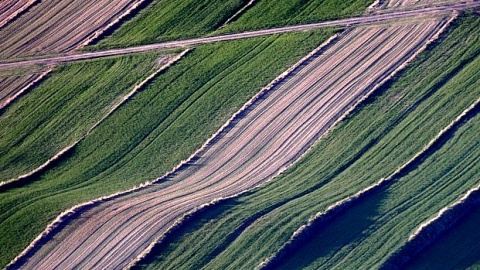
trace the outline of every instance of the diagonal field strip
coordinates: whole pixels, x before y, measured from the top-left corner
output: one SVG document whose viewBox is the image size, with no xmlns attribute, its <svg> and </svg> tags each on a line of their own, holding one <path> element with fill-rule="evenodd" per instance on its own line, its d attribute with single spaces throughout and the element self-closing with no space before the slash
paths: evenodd
<svg viewBox="0 0 480 270">
<path fill-rule="evenodd" d="M 252 103 L 234 124 L 219 134 L 211 144 L 188 164 L 166 178 L 171 184 L 167 186 L 153 185 L 103 203 L 87 211 L 79 218 L 71 221 L 64 230 L 69 233 L 61 233 L 25 260 L 24 268 L 61 269 L 84 268 L 116 269 L 126 266 L 144 251 L 156 239 L 163 234 L 182 216 L 197 207 L 219 198 L 236 194 L 268 180 L 290 165 L 300 156 L 323 134 L 374 86 L 400 67 L 420 48 L 446 24 L 446 20 L 435 18 L 421 22 L 400 24 L 402 25 L 361 27 L 348 31 L 329 48 L 314 55 L 303 65 L 261 98 Z"/>
<path fill-rule="evenodd" d="M 167 69 L 178 61 L 190 51 L 188 49 L 177 55 L 170 57 L 162 57 L 157 60 L 163 60 L 165 63 L 140 82 L 135 85 L 132 90 L 125 95 L 109 108 L 109 110 L 96 122 L 81 136 L 69 145 L 63 148 L 52 157 L 45 161 L 44 163 L 32 170 L 13 179 L 0 182 L 0 191 L 4 190 L 23 182 L 28 182 L 29 178 L 43 171 L 70 151 L 94 131 L 103 121 L 109 117 L 119 108 L 160 73 Z"/>
<path fill-rule="evenodd" d="M 317 23 L 276 28 L 233 34 L 191 39 L 161 43 L 119 49 L 115 49 L 103 51 L 65 55 L 36 59 L 12 62 L 0 63 L 0 68 L 6 68 L 17 67 L 36 64 L 53 64 L 63 62 L 67 62 L 103 57 L 155 50 L 174 48 L 224 41 L 262 36 L 276 34 L 291 32 L 303 31 L 321 28 L 337 26 L 346 26 L 379 23 L 396 19 L 415 17 L 421 15 L 435 14 L 439 12 L 445 12 L 480 7 L 480 1 L 476 0 L 475 1 L 444 6 L 431 7 L 412 10 L 394 12 L 390 13 L 346 19 Z"/>
<path fill-rule="evenodd" d="M 43 80 L 53 69 L 53 67 L 50 67 L 40 74 L 25 74 L 21 76 L 15 76 L 3 78 L 0 78 L 0 85 L 5 85 L 5 87 L 1 89 L 0 94 L 0 111 L 7 107 L 11 102 L 15 100 L 20 96 L 27 92 L 39 82 Z"/>
</svg>

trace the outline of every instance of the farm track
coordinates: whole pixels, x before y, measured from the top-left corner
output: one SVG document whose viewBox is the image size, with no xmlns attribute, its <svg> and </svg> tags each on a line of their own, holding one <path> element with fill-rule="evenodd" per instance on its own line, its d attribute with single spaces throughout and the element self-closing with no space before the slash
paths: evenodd
<svg viewBox="0 0 480 270">
<path fill-rule="evenodd" d="M 90 0 L 86 1 L 54 1 L 50 0 L 44 1 L 32 0 L 12 1 L 8 0 L 0 2 L 0 59 L 7 59 L 34 55 L 38 53 L 45 54 L 64 52 L 69 52 L 87 45 L 94 41 L 106 31 L 117 24 L 137 8 L 145 0 L 97 1 Z M 30 82 L 34 84 L 46 76 L 52 69 L 48 68 L 46 72 L 40 75 L 29 74 L 24 76 L 13 77 L 7 80 L 0 80 L 1 91 L 0 96 L 0 110 L 6 106 L 31 88 Z M 7 99 L 3 96 L 8 94 Z"/>
<path fill-rule="evenodd" d="M 115 268 L 126 266 L 145 250 L 156 239 L 163 234 L 180 218 L 197 207 L 219 198 L 236 194 L 268 180 L 290 165 L 300 156 L 341 117 L 376 84 L 386 78 L 412 55 L 445 24 L 445 20 L 433 19 L 424 22 L 390 26 L 379 26 L 361 27 L 347 31 L 338 41 L 329 48 L 313 57 L 303 66 L 295 70 L 290 77 L 281 82 L 263 98 L 255 101 L 233 127 L 218 135 L 212 143 L 186 166 L 166 179 L 171 184 L 167 186 L 154 185 L 99 205 L 86 212 L 79 218 L 71 221 L 65 229 L 69 234 L 60 233 L 25 262 L 25 268 Z"/>
<path fill-rule="evenodd" d="M 64 1 L 56 1 L 48 0 L 31 7 L 31 9 L 22 16 L 17 18 L 0 29 L 0 58 L 11 58 L 29 56 L 39 54 L 49 54 L 69 51 L 75 48 L 84 42 L 98 30 L 109 24 L 126 11 L 132 6 L 136 4 L 134 0 L 108 1 L 76 1 L 72 0 Z"/>
<path fill-rule="evenodd" d="M 224 41 L 248 38 L 269 35 L 310 30 L 328 27 L 341 26 L 347 26 L 367 24 L 383 23 L 398 19 L 413 18 L 417 16 L 421 16 L 432 15 L 440 13 L 447 13 L 450 11 L 461 10 L 478 7 L 480 6 L 480 0 L 471 2 L 425 8 L 387 13 L 325 22 L 301 25 L 291 26 L 232 34 L 192 39 L 153 44 L 140 46 L 85 53 L 77 53 L 65 55 L 46 57 L 35 59 L 0 63 L 0 68 L 6 68 L 17 67 L 36 64 L 51 64 L 103 57 L 141 52 L 189 46 Z M 1 44 L 0 51 L 6 45 Z M 2 54 L 0 52 L 0 59 Z"/>
</svg>

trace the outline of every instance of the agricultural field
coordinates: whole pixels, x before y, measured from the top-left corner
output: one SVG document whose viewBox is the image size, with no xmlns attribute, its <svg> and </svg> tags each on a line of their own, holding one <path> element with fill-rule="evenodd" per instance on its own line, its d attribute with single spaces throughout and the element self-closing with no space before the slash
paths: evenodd
<svg viewBox="0 0 480 270">
<path fill-rule="evenodd" d="M 352 0 L 339 2 L 334 0 L 323 1 L 319 0 L 307 1 L 282 1 L 262 0 L 256 1 L 235 19 L 226 25 L 223 25 L 243 7 L 249 4 L 250 0 L 232 0 L 224 1 L 220 4 L 214 1 L 202 0 L 185 0 L 179 1 L 169 0 L 155 1 L 131 20 L 122 25 L 119 29 L 90 49 L 121 47 L 159 42 L 169 40 L 190 38 L 215 33 L 236 32 L 278 26 L 297 24 L 308 22 L 341 18 L 362 13 L 374 1 L 368 0 Z M 214 32 L 220 28 L 223 30 Z"/>
<path fill-rule="evenodd" d="M 303 0 L 285 1 L 259 0 L 249 9 L 236 20 L 231 23 L 219 32 L 235 32 L 260 29 L 290 25 L 310 23 L 357 16 L 361 15 L 373 1 L 367 0 L 351 0 L 345 1 L 327 0 L 301 1 Z"/>
<path fill-rule="evenodd" d="M 0 28 L 2 27 L 24 12 L 30 7 L 38 1 L 36 0 L 5 0 L 1 2 L 0 3 Z"/>
<path fill-rule="evenodd" d="M 478 1 L 422 0 L 313 0 L 303 1 L 241 0 L 207 1 L 177 0 L 65 1 L 7 0 L 0 2 L 0 266 L 9 269 L 373 269 L 476 268 L 480 262 L 477 247 L 480 186 L 480 18 Z M 364 16 L 332 25 L 331 20 Z"/>
<path fill-rule="evenodd" d="M 440 268 L 474 269 L 480 267 L 480 248 L 478 244 L 480 240 L 480 233 L 478 229 L 480 225 L 480 207 L 476 206 L 470 213 L 458 221 L 456 225 L 451 228 L 427 248 L 405 265 L 405 269 L 424 269 L 430 267 L 439 269 Z"/>
<path fill-rule="evenodd" d="M 305 66 L 293 71 L 295 75 L 285 80 L 282 85 L 264 94 L 246 108 L 247 114 L 234 120 L 236 125 L 227 128 L 200 152 L 193 162 L 155 185 L 101 204 L 87 211 L 65 228 L 65 233 L 56 236 L 56 241 L 48 244 L 31 257 L 25 267 L 39 266 L 48 268 L 73 266 L 82 268 L 103 267 L 123 268 L 148 248 L 153 239 L 161 236 L 178 218 L 192 210 L 217 198 L 228 196 L 247 190 L 269 179 L 299 157 L 357 101 L 379 82 L 401 65 L 444 26 L 447 20 L 443 18 L 434 18 L 425 22 L 388 26 L 361 27 L 345 33 L 329 48 L 319 56 L 314 55 Z M 73 242 L 69 239 L 83 238 L 88 235 L 84 242 Z M 67 246 L 71 252 L 64 252 Z M 92 217 L 84 220 L 83 216 Z"/>
<path fill-rule="evenodd" d="M 0 112 L 0 182 L 12 180 L 37 168 L 63 149 L 81 138 L 99 121 L 111 110 L 114 105 L 122 100 L 125 95 L 133 89 L 136 83 L 153 71 L 158 60 L 158 54 L 147 54 L 107 59 L 86 61 L 82 63 L 67 64 L 56 69 L 33 91 L 27 94 L 19 100 Z"/>
<path fill-rule="evenodd" d="M 40 80 L 49 72 L 49 68 L 40 67 L 38 68 L 21 69 L 11 70 L 4 70 L 0 71 L 0 84 L 2 87 L 0 90 L 0 110 L 4 109 L 4 108 L 14 100 L 28 89 L 35 85 L 36 82 Z"/>
<path fill-rule="evenodd" d="M 93 37 L 103 30 L 118 17 L 122 15 L 135 5 L 136 1 L 132 0 L 110 1 L 98 1 L 94 0 L 84 1 L 77 1 L 73 0 L 61 1 L 46 0 L 34 5 L 23 14 L 3 27 L 0 27 L 0 59 L 22 58 L 28 56 L 66 52 L 82 46 L 88 39 Z"/>
<path fill-rule="evenodd" d="M 479 20 L 470 18 L 462 20 L 437 47 L 425 53 L 402 75 L 375 97 L 370 99 L 350 117 L 319 142 L 311 152 L 291 169 L 280 176 L 276 180 L 241 197 L 228 200 L 206 210 L 200 215 L 187 222 L 156 248 L 156 256 L 152 256 L 145 268 L 175 269 L 181 266 L 192 269 L 204 267 L 209 268 L 222 268 L 226 266 L 254 268 L 264 259 L 273 254 L 288 240 L 292 233 L 316 213 L 391 174 L 418 152 L 433 138 L 478 98 L 478 53 L 480 48 L 477 38 L 471 38 L 470 33 L 477 31 Z M 478 116 L 458 131 L 419 169 L 365 199 L 337 219 L 328 222 L 327 229 L 311 232 L 306 243 L 302 242 L 278 265 L 287 269 L 306 267 L 317 267 L 326 262 L 340 262 L 350 254 L 349 261 L 373 266 L 393 249 L 371 248 L 368 252 L 379 252 L 378 256 L 368 255 L 361 257 L 372 245 L 386 243 L 380 239 L 371 237 L 365 242 L 359 242 L 371 235 L 378 237 L 392 238 L 390 244 L 401 245 L 401 241 L 395 241 L 403 232 L 404 242 L 415 227 L 448 203 L 456 199 L 475 182 L 474 175 L 478 175 L 478 156 Z M 395 216 L 401 209 L 387 211 L 400 202 L 418 193 L 405 192 L 410 189 L 424 191 L 426 196 L 445 186 L 449 187 L 424 206 L 433 208 L 420 216 L 415 207 L 407 208 L 401 219 L 386 217 L 379 211 L 384 210 Z M 446 184 L 438 187 L 430 183 L 437 178 L 429 178 L 430 173 L 441 177 L 445 169 L 465 158 L 465 162 L 443 180 Z M 381 227 L 387 220 L 390 227 L 400 220 L 411 223 L 395 236 L 387 233 L 387 226 Z M 359 247 L 367 250 L 362 252 L 351 252 L 357 240 Z M 470 180 L 454 182 L 459 172 L 462 179 Z M 450 151 L 457 154 L 450 159 L 445 153 Z M 416 176 L 421 173 L 418 179 L 429 179 L 420 185 Z M 374 218 L 379 218 L 378 224 L 374 222 Z M 381 229 L 378 233 L 374 225 Z"/>
<path fill-rule="evenodd" d="M 75 148 L 71 154 L 54 167 L 42 174 L 30 179 L 30 183 L 20 188 L 8 190 L 0 197 L 1 214 L 0 219 L 0 247 L 10 247 L 2 252 L 2 265 L 6 264 L 40 233 L 43 228 L 59 213 L 77 203 L 112 193 L 161 176 L 200 147 L 221 125 L 253 95 L 289 66 L 293 64 L 335 32 L 333 30 L 294 34 L 207 45 L 198 47 L 148 85 L 101 124 Z M 34 219 L 30 213 L 36 213 Z M 233 94 L 230 89 L 237 89 Z M 81 68 L 75 64 L 71 67 Z M 271 57 L 274 52 L 276 57 Z"/>
</svg>

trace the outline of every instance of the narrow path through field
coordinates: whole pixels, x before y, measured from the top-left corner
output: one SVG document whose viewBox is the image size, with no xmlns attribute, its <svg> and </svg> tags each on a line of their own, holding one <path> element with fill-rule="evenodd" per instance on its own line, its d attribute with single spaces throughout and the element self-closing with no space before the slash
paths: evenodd
<svg viewBox="0 0 480 270">
<path fill-rule="evenodd" d="M 413 54 L 446 23 L 446 19 L 437 17 L 417 22 L 378 26 L 360 27 L 348 31 L 329 48 L 317 54 L 269 92 L 261 99 L 256 100 L 233 126 L 218 135 L 213 142 L 190 163 L 165 180 L 161 179 L 159 183 L 99 205 L 87 211 L 79 218 L 71 221 L 63 231 L 57 235 L 25 261 L 24 268 L 60 269 L 86 268 L 117 269 L 129 264 L 185 214 L 210 201 L 244 191 L 270 179 L 294 162 L 300 156 L 341 117 L 376 84 L 387 77 Z"/>
</svg>

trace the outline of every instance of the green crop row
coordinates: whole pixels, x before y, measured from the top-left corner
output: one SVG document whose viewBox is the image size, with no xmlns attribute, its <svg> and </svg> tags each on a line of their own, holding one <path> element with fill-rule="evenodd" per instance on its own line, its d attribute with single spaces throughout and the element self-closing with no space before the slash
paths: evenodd
<svg viewBox="0 0 480 270">
<path fill-rule="evenodd" d="M 90 50 L 104 48 L 122 47 L 196 37 L 204 36 L 212 33 L 225 23 L 229 18 L 250 1 L 244 0 L 213 1 L 203 0 L 199 1 L 187 0 L 178 1 L 168 0 L 158 1 L 153 2 L 132 19 L 124 23 L 119 29 L 96 45 L 88 48 Z M 320 21 L 342 18 L 360 14 L 364 12 L 367 6 L 373 2 L 372 0 L 350 0 L 346 1 L 326 0 L 314 0 L 306 1 L 302 0 L 286 1 L 260 0 L 247 10 L 235 21 L 217 33 L 236 32 Z"/>
<path fill-rule="evenodd" d="M 196 48 L 179 62 L 157 77 L 147 86 L 102 123 L 66 157 L 55 166 L 20 188 L 8 190 L 0 195 L 0 265 L 4 265 L 22 250 L 30 242 L 62 211 L 78 203 L 129 188 L 135 185 L 161 176 L 190 155 L 204 143 L 231 115 L 264 86 L 335 32 L 331 29 L 319 32 L 307 32 L 210 44 Z"/>
<path fill-rule="evenodd" d="M 127 46 L 152 43 L 196 36 L 201 36 L 213 31 L 220 27 L 227 19 L 248 2 L 248 0 L 234 0 L 220 1 L 198 0 L 158 0 L 151 3 L 130 20 L 123 23 L 121 27 L 111 35 L 92 48 L 127 47 Z"/>
<path fill-rule="evenodd" d="M 63 65 L 53 71 L 44 82 L 7 108 L 0 112 L 0 182 L 13 179 L 38 167 L 65 147 L 77 140 L 82 136 L 109 111 L 112 105 L 120 100 L 122 96 L 131 91 L 136 83 L 153 71 L 156 54 L 146 54 L 142 55 L 128 56 Z"/>
<path fill-rule="evenodd" d="M 480 171 L 480 139 L 477 134 L 480 129 L 480 116 L 477 116 L 462 127 L 439 149 L 425 160 L 414 170 L 391 184 L 373 192 L 334 218 L 318 226 L 313 235 L 299 248 L 287 255 L 278 269 L 296 269 L 300 267 L 308 269 L 317 269 L 321 266 L 327 269 L 363 268 L 378 269 L 396 250 L 400 250 L 412 233 L 425 221 L 435 216 L 441 209 L 457 200 L 471 188 L 478 185 L 478 175 Z M 431 258 L 433 263 L 438 259 Z"/>
<path fill-rule="evenodd" d="M 149 268 L 175 269 L 179 267 L 190 269 L 208 268 L 225 269 L 254 268 L 264 259 L 276 252 L 290 237 L 292 233 L 316 213 L 390 175 L 418 152 L 445 127 L 480 96 L 478 84 L 478 63 L 480 18 L 469 17 L 461 19 L 440 44 L 422 54 L 404 73 L 366 102 L 346 120 L 340 124 L 326 137 L 317 143 L 313 150 L 289 170 L 270 183 L 239 198 L 229 200 L 207 210 L 200 216 L 192 219 L 181 227 L 156 249 L 152 258 L 144 267 Z M 362 231 L 349 233 L 347 229 L 355 224 L 346 224 L 338 234 L 346 233 L 338 247 L 335 236 L 322 250 L 323 238 L 312 244 L 320 247 L 308 255 L 308 259 L 295 261 L 306 265 L 291 264 L 292 268 L 305 266 L 323 256 L 329 256 L 339 249 L 343 252 L 348 252 L 348 241 L 363 237 Z M 453 156 L 452 163 L 468 155 L 476 156 L 473 148 L 464 143 L 473 137 L 470 131 L 467 135 L 460 135 L 463 142 L 460 146 L 468 146 L 469 150 Z M 351 262 L 367 262 L 374 266 L 381 255 L 370 254 L 364 257 L 360 254 L 353 254 Z M 377 206 L 358 217 L 367 224 L 379 211 Z M 435 200 L 436 210 L 452 201 L 461 190 L 443 199 Z M 392 250 L 379 249 L 384 255 Z M 389 205 L 389 200 L 382 200 L 382 204 Z M 446 167 L 434 172 L 441 173 Z M 412 226 L 404 228 L 407 232 Z M 364 233 L 373 233 L 367 229 Z M 466 183 L 464 188 L 472 183 Z"/>
<path fill-rule="evenodd" d="M 374 1 L 366 0 L 349 0 L 345 1 L 329 0 L 313 0 L 309 1 L 299 0 L 282 1 L 268 0 L 261 0 L 252 7 L 236 20 L 220 31 L 221 33 L 232 32 L 238 32 L 283 26 L 309 23 L 346 18 L 354 16 L 358 16 L 365 12 L 367 8 Z"/>
</svg>

